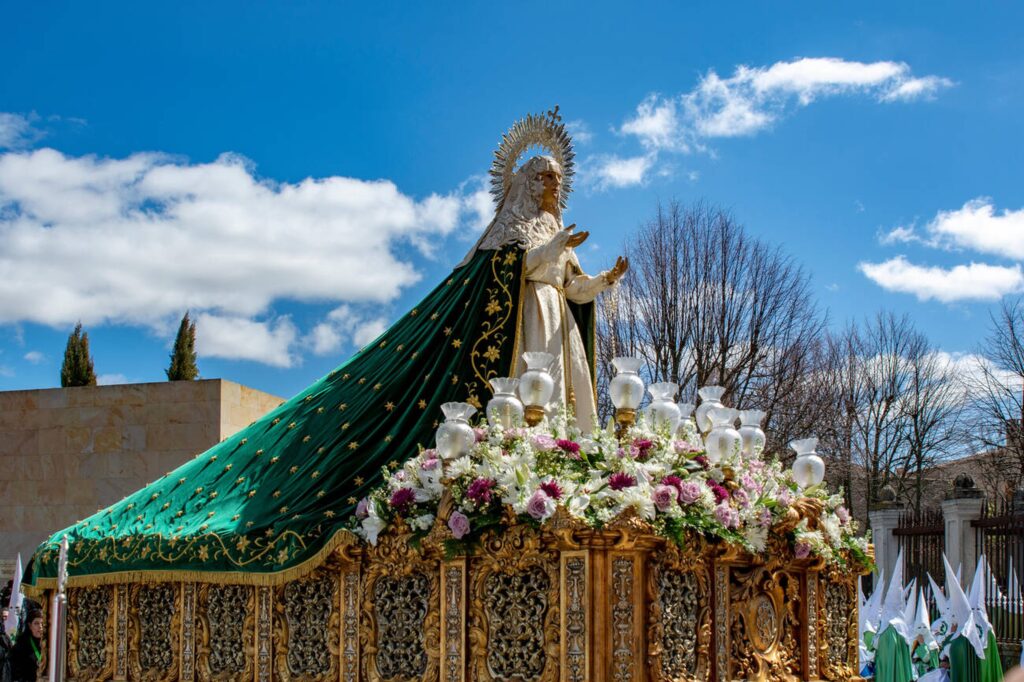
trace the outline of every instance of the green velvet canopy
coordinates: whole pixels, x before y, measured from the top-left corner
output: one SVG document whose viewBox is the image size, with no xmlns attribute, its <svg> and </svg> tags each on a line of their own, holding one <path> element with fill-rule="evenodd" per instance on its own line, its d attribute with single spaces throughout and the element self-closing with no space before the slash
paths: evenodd
<svg viewBox="0 0 1024 682">
<path fill-rule="evenodd" d="M 55 583 L 59 542 L 65 534 L 69 541 L 68 570 L 70 586 L 124 581 L 173 579 L 275 585 L 310 570 L 339 545 L 356 539 L 345 528 L 358 500 L 380 481 L 382 466 L 394 468 L 423 447 L 431 447 L 442 403 L 455 400 L 484 405 L 492 393 L 487 380 L 514 372 L 520 325 L 524 253 L 516 246 L 497 251 L 480 251 L 375 341 L 325 377 L 246 428 L 125 499 L 52 536 L 37 549 L 24 582 L 46 588 Z M 578 311 L 582 329 L 593 328 L 593 305 Z"/>
</svg>

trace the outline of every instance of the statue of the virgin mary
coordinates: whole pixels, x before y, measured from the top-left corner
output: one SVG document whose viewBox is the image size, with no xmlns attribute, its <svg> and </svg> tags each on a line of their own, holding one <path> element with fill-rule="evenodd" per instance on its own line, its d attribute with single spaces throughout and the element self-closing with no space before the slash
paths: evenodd
<svg viewBox="0 0 1024 682">
<path fill-rule="evenodd" d="M 623 275 L 628 265 L 621 257 L 609 271 L 591 277 L 583 272 L 574 251 L 588 235 L 563 226 L 561 216 L 572 184 L 573 160 L 572 144 L 556 111 L 520 120 L 503 138 L 491 170 L 498 205 L 494 219 L 462 263 L 424 299 L 372 343 L 317 382 L 253 424 L 141 490 L 52 537 L 37 550 L 25 581 L 50 587 L 56 574 L 59 538 L 68 536 L 68 586 L 107 583 L 127 574 L 156 579 L 197 579 L 276 584 L 307 570 L 332 549 L 355 538 L 346 528 L 359 500 L 379 482 L 382 469 L 394 469 L 421 449 L 432 447 L 443 402 L 467 402 L 481 408 L 491 395 L 490 379 L 522 374 L 524 352 L 545 351 L 555 357 L 549 369 L 557 385 L 550 409 L 567 406 L 585 431 L 594 423 L 594 298 Z M 538 147 L 548 152 L 515 166 L 528 149 Z"/>
</svg>

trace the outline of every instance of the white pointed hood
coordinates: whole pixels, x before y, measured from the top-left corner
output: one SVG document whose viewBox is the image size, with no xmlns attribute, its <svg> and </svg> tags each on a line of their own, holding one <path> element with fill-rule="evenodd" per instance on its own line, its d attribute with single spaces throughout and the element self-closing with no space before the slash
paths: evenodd
<svg viewBox="0 0 1024 682">
<path fill-rule="evenodd" d="M 929 612 L 924 592 L 924 590 L 919 590 L 911 634 L 913 640 L 921 636 L 925 645 L 930 649 L 938 649 L 938 644 L 933 635 L 930 620 Z"/>
<path fill-rule="evenodd" d="M 881 601 L 885 591 L 885 576 L 883 571 L 879 575 L 872 593 L 867 599 L 861 618 L 863 623 L 863 632 L 870 632 L 877 633 L 879 630 L 879 621 L 881 614 Z"/>
<path fill-rule="evenodd" d="M 1012 557 L 1010 557 L 1007 582 L 1008 587 L 1007 589 L 1008 609 L 1011 613 L 1020 614 L 1024 610 L 1022 602 L 1022 597 L 1020 585 L 1018 578 L 1013 566 Z"/>
<path fill-rule="evenodd" d="M 883 633 L 891 625 L 902 638 L 907 639 L 909 635 L 909 626 L 904 620 L 904 610 L 905 606 L 903 580 L 903 553 L 901 549 L 897 557 L 893 574 L 885 594 L 879 626 L 879 633 Z"/>
<path fill-rule="evenodd" d="M 987 613 L 986 600 L 986 588 L 989 577 L 988 564 L 983 554 L 979 559 L 969 594 L 969 601 L 975 623 L 979 630 L 981 641 L 987 644 L 989 633 L 993 629 Z"/>
<path fill-rule="evenodd" d="M 975 623 L 973 613 L 968 599 L 947 560 L 945 563 L 947 587 L 951 616 L 955 625 L 958 636 L 963 636 L 970 642 L 976 653 L 980 658 L 984 658 L 984 645 L 981 639 L 979 630 Z"/>
<path fill-rule="evenodd" d="M 929 573 L 928 577 L 936 607 L 939 612 L 939 616 L 936 620 L 932 622 L 932 632 L 936 639 L 940 641 L 945 635 L 947 630 L 952 627 L 951 606 L 948 598 Z"/>
<path fill-rule="evenodd" d="M 904 622 L 908 627 L 908 631 L 906 637 L 908 645 L 912 645 L 915 636 L 913 630 L 913 626 L 915 622 L 917 606 L 917 598 L 918 592 L 916 584 L 916 579 L 913 579 L 905 592 L 905 598 L 902 616 Z"/>
</svg>

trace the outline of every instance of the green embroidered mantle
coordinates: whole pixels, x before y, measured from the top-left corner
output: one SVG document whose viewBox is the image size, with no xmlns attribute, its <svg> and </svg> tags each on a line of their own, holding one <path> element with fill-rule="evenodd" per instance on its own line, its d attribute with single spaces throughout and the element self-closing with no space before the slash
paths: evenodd
<svg viewBox="0 0 1024 682">
<path fill-rule="evenodd" d="M 56 533 L 36 551 L 24 582 L 44 588 L 54 584 L 60 538 L 66 534 L 70 543 L 68 564 L 69 586 L 123 581 L 171 579 L 275 585 L 312 569 L 337 546 L 358 540 L 344 528 L 358 500 L 379 482 L 382 467 L 394 468 L 423 447 L 432 447 L 442 402 L 463 400 L 479 407 L 491 397 L 488 379 L 511 374 L 517 349 L 524 258 L 521 249 L 510 247 L 500 251 L 480 251 L 368 347 L 304 391 L 248 427 L 127 498 L 69 528 Z M 592 304 L 582 327 L 592 329 Z"/>
</svg>

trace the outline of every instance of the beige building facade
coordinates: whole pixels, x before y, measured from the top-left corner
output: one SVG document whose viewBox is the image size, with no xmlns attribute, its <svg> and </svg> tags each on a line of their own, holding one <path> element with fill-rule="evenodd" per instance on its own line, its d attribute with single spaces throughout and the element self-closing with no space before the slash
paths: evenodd
<svg viewBox="0 0 1024 682">
<path fill-rule="evenodd" d="M 123 498 L 229 436 L 283 402 L 281 398 L 223 379 L 0 392 L 0 580 L 5 581 L 18 551 L 26 562 L 39 543 L 51 534 Z"/>
</svg>

